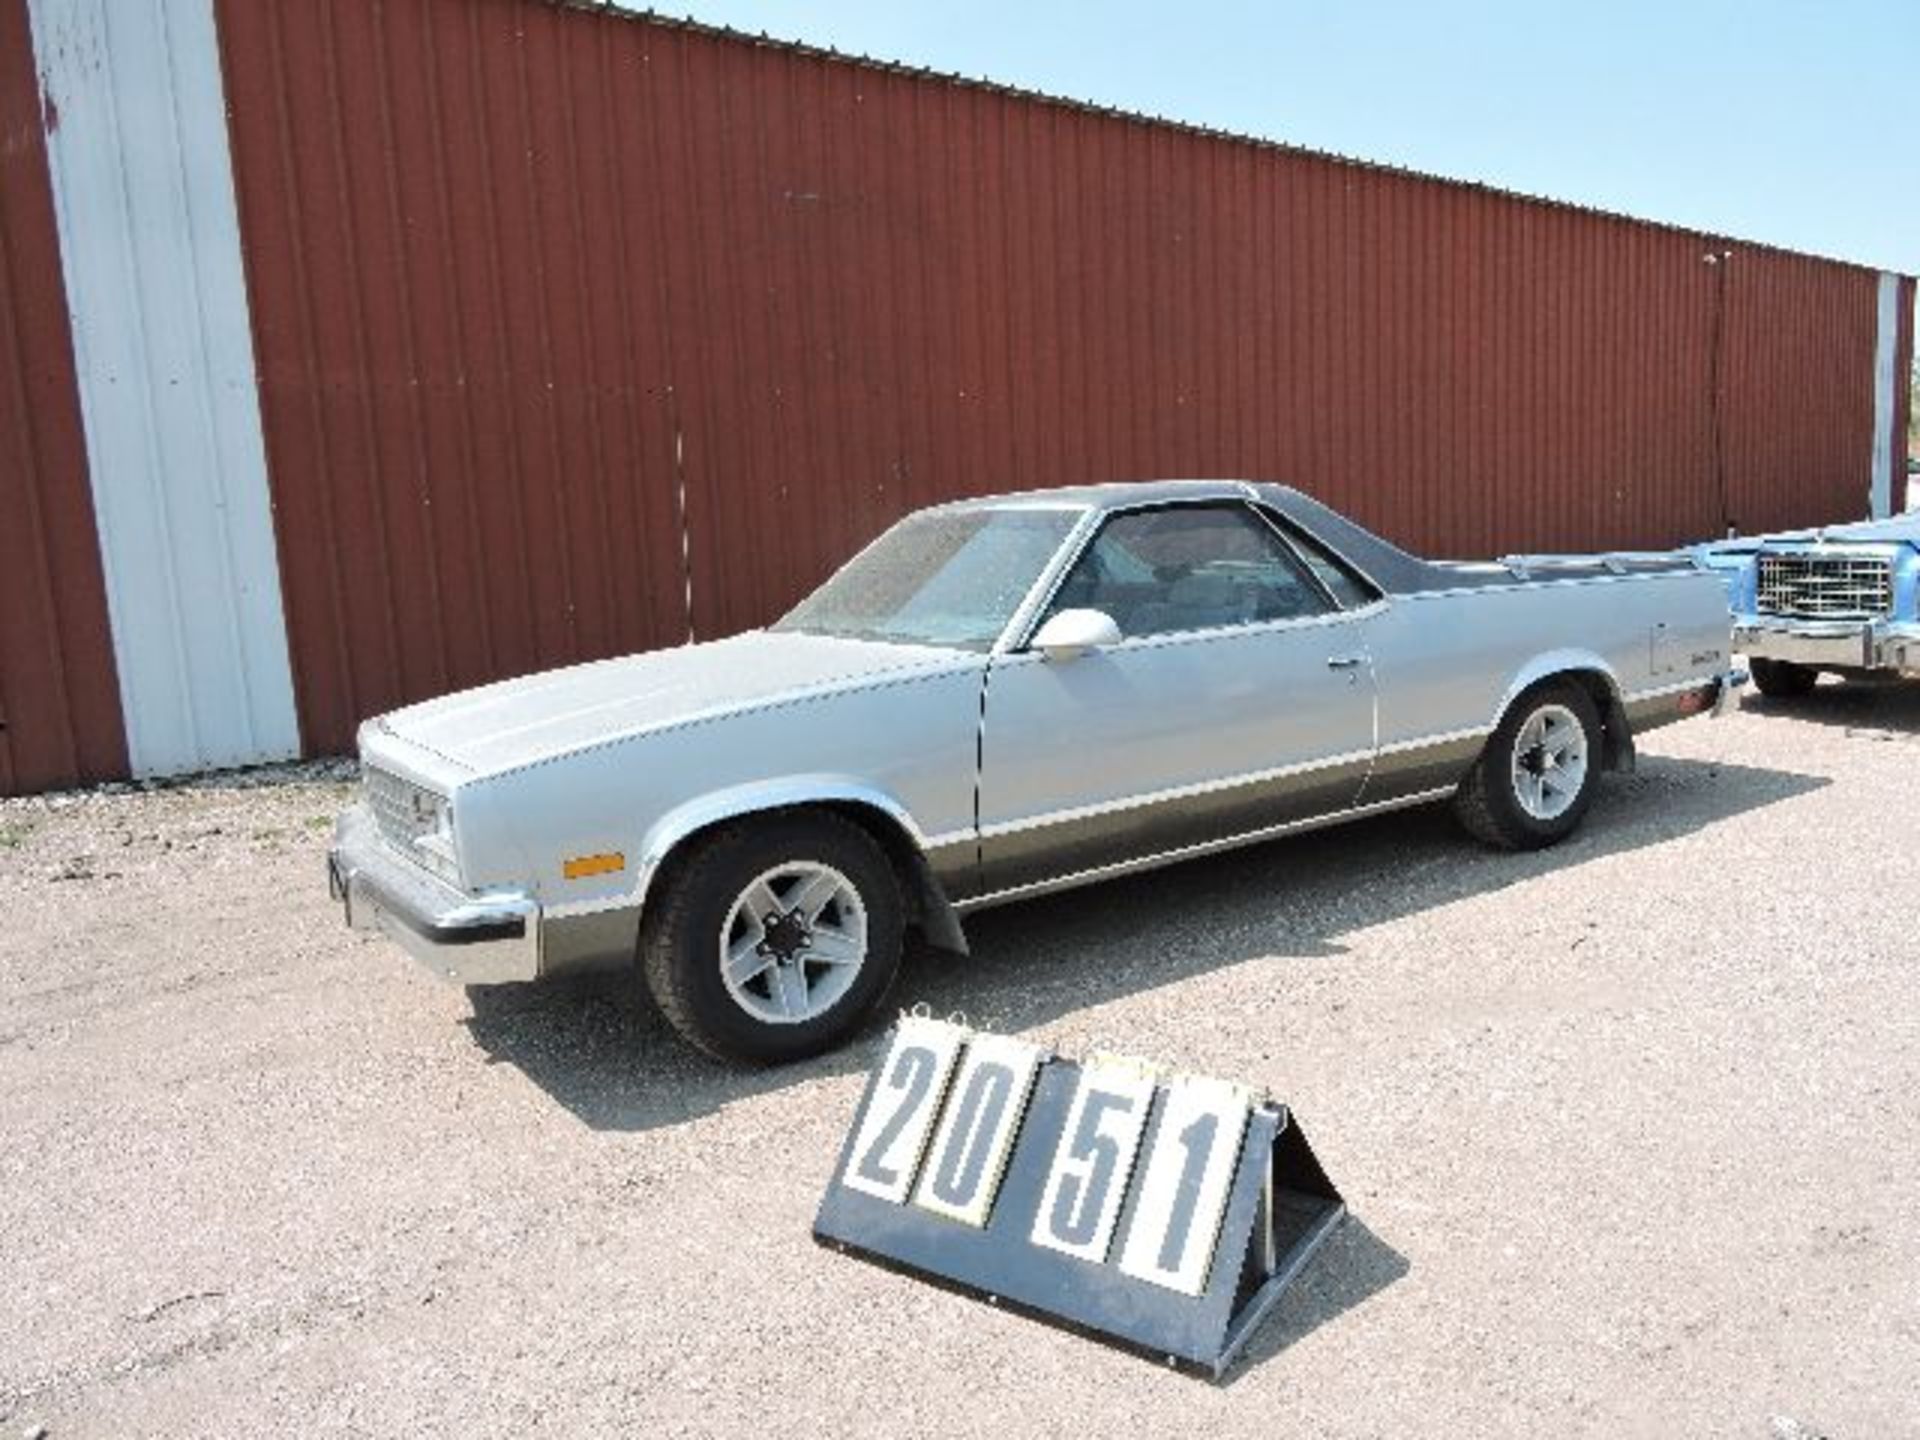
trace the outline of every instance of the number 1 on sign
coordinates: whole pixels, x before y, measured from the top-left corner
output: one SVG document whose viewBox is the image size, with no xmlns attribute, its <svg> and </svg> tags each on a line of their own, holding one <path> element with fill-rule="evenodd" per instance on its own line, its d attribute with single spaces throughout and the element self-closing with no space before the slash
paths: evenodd
<svg viewBox="0 0 1920 1440">
<path fill-rule="evenodd" d="M 1251 1095 L 1243 1086 L 1197 1077 L 1179 1077 L 1169 1085 L 1153 1148 L 1147 1160 L 1135 1212 L 1119 1264 L 1123 1273 L 1191 1296 L 1204 1292 L 1247 1122 Z"/>
</svg>

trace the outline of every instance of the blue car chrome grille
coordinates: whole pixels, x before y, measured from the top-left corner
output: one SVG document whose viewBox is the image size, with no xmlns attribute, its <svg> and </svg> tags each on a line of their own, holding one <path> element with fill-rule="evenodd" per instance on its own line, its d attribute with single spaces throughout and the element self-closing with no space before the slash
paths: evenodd
<svg viewBox="0 0 1920 1440">
<path fill-rule="evenodd" d="M 1865 619 L 1888 614 L 1892 606 L 1892 568 L 1889 559 L 1874 556 L 1784 553 L 1759 556 L 1757 606 L 1759 612 L 1776 615 L 1840 619 Z"/>
</svg>

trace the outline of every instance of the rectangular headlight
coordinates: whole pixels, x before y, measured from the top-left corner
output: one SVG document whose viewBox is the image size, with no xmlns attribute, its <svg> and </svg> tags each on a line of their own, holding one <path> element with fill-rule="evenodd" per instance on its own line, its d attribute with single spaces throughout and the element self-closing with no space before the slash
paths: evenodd
<svg viewBox="0 0 1920 1440">
<path fill-rule="evenodd" d="M 433 801 L 432 816 L 428 828 L 414 838 L 412 844 L 422 857 L 422 863 L 449 880 L 457 880 L 457 862 L 454 848 L 452 826 L 452 809 L 450 803 L 437 797 L 428 797 Z"/>
</svg>

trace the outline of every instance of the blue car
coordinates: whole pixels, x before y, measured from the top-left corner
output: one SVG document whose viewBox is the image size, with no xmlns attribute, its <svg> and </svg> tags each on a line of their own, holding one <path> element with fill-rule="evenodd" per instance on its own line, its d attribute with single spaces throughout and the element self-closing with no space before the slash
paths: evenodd
<svg viewBox="0 0 1920 1440">
<path fill-rule="evenodd" d="M 1748 657 L 1755 686 L 1768 697 L 1797 697 L 1809 693 L 1823 671 L 1847 678 L 1920 677 L 1920 512 L 1887 519 L 1724 541 L 1698 547 L 1694 554 L 1726 579 L 1734 624 L 1733 647 Z"/>
</svg>

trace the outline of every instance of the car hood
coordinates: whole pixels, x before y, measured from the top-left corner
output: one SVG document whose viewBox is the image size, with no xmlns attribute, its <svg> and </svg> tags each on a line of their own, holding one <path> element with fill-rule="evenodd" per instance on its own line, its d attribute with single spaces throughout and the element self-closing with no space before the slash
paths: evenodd
<svg viewBox="0 0 1920 1440">
<path fill-rule="evenodd" d="M 1920 548 L 1920 512 L 1912 512 L 1889 518 L 1766 534 L 1710 543 L 1697 548 L 1707 555 L 1735 555 L 1752 554 L 1765 547 L 1780 545 L 1814 545 L 1822 543 L 1860 544 L 1865 543 L 1904 544 Z"/>
<path fill-rule="evenodd" d="M 632 735 L 773 704 L 872 684 L 984 667 L 986 656 L 953 650 L 790 633 L 755 631 L 722 640 L 644 653 L 535 674 L 456 693 L 395 711 L 372 722 L 376 727 L 475 774 L 496 773 Z"/>
</svg>

